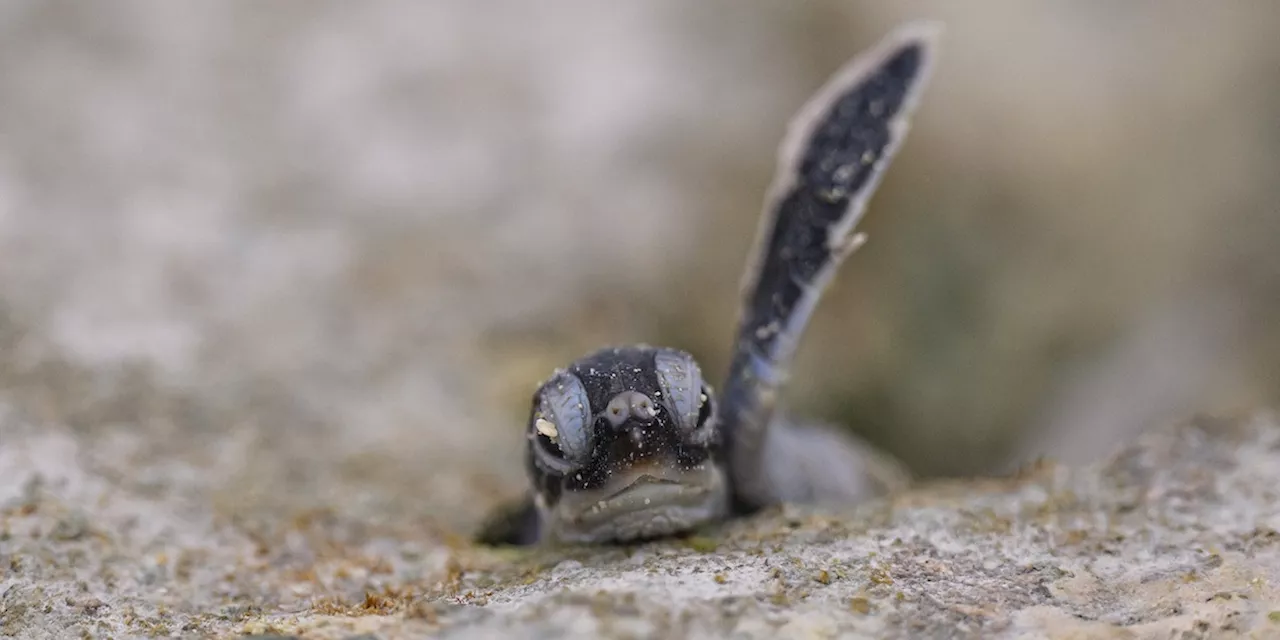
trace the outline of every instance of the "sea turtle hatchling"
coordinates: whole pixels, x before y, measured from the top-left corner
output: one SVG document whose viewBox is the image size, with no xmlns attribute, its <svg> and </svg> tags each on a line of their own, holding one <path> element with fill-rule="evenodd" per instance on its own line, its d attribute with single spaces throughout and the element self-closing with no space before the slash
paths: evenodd
<svg viewBox="0 0 1280 640">
<path fill-rule="evenodd" d="M 481 530 L 481 542 L 527 544 L 542 540 L 570 543 L 624 542 L 681 533 L 715 520 L 749 513 L 774 503 L 853 504 L 905 483 L 907 475 L 895 461 L 853 438 L 818 425 L 799 423 L 774 407 L 799 340 L 823 292 L 844 259 L 866 239 L 853 231 L 908 129 L 908 119 L 929 76 L 941 28 L 931 23 L 908 23 L 847 63 L 804 105 L 786 131 L 754 249 L 742 282 L 742 300 L 730 367 L 718 398 L 691 355 L 676 349 L 642 345 L 602 348 L 553 373 L 535 392 L 526 430 L 526 464 L 532 490 L 520 504 L 506 507 Z"/>
</svg>

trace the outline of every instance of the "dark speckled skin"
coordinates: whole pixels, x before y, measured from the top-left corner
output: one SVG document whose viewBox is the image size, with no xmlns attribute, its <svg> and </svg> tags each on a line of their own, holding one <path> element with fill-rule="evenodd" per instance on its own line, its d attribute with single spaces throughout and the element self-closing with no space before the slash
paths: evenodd
<svg viewBox="0 0 1280 640">
<path fill-rule="evenodd" d="M 777 481 L 763 473 L 767 429 L 771 427 L 777 395 L 785 380 L 795 349 L 822 294 L 842 262 L 863 240 L 852 232 L 907 131 L 907 119 L 930 72 L 937 26 L 909 24 L 845 66 L 796 116 L 782 145 L 777 172 L 767 201 L 755 251 L 744 278 L 742 304 L 731 367 L 722 390 L 722 428 L 728 445 L 736 505 L 747 511 L 776 501 L 781 492 L 768 483 Z"/>
<path fill-rule="evenodd" d="M 745 298 L 739 331 L 739 349 L 764 356 L 787 350 L 778 343 L 799 338 L 781 331 L 766 331 L 768 324 L 793 317 L 822 270 L 832 263 L 845 244 L 833 238 L 833 229 L 846 218 L 853 196 L 859 194 L 880 168 L 875 161 L 882 157 L 893 138 L 888 123 L 901 111 L 908 87 L 920 70 L 922 53 L 920 45 L 903 48 L 862 84 L 856 85 L 831 105 L 806 144 L 792 185 L 778 205 L 775 225 L 768 235 L 757 279 Z"/>
<path fill-rule="evenodd" d="M 672 472 L 661 481 L 667 485 L 696 487 L 707 482 L 707 464 L 723 470 L 716 497 L 725 499 L 724 507 L 685 513 L 657 528 L 670 533 L 728 513 L 728 499 L 738 514 L 780 501 L 853 503 L 892 486 L 897 468 L 880 460 L 874 451 L 832 431 L 793 424 L 774 410 L 798 342 L 822 294 L 842 262 L 863 240 L 854 230 L 907 130 L 907 120 L 929 75 L 939 27 L 921 23 L 902 27 L 839 71 L 796 115 L 781 146 L 775 178 L 768 194 L 754 252 L 745 272 L 734 353 L 717 412 L 711 388 L 696 382 L 707 402 L 697 421 L 707 426 L 698 438 L 689 431 L 695 410 L 679 421 L 663 389 L 661 354 L 678 354 L 696 372 L 698 367 L 683 352 L 645 346 L 601 349 L 578 360 L 539 388 L 527 427 L 529 446 L 526 462 L 539 510 L 528 504 L 506 513 L 506 533 L 490 525 L 480 539 L 492 542 L 531 542 L 547 534 L 546 516 L 571 523 L 587 510 L 594 532 L 578 539 L 604 541 L 617 536 L 600 522 L 612 523 L 614 504 L 605 504 L 618 483 L 655 464 Z M 618 426 L 601 417 L 606 405 L 632 391 L 657 400 L 657 415 Z M 631 532 L 649 515 L 650 493 L 642 493 L 643 509 L 635 501 L 615 507 Z M 653 499 L 688 508 L 689 496 L 658 492 Z M 539 419 L 558 421 L 557 443 L 537 429 Z M 576 499 L 571 510 L 557 513 L 556 508 L 571 493 Z M 652 517 L 669 519 L 670 513 L 654 508 Z"/>
<path fill-rule="evenodd" d="M 669 407 L 659 401 L 657 414 L 651 422 L 643 423 L 632 420 L 617 428 L 602 418 L 593 422 L 594 453 L 581 468 L 563 478 L 539 464 L 531 446 L 555 447 L 546 436 L 536 435 L 535 441 L 526 451 L 526 466 L 531 480 L 542 494 L 548 507 L 556 506 L 563 491 L 599 490 L 619 470 L 659 458 L 666 464 L 677 464 L 684 468 L 691 468 L 706 462 L 719 463 L 719 438 L 705 444 L 694 444 L 681 437 Z M 662 396 L 655 369 L 655 355 L 661 352 L 686 355 L 672 349 L 655 348 L 641 345 L 630 347 L 610 347 L 598 350 L 574 362 L 566 371 L 581 381 L 593 413 L 601 413 L 612 398 L 625 391 L 638 391 L 658 400 Z M 547 385 L 555 383 L 553 377 L 535 392 L 533 402 L 536 407 Z M 534 433 L 535 410 L 529 417 L 528 432 Z M 631 436 L 634 430 L 640 438 Z"/>
</svg>

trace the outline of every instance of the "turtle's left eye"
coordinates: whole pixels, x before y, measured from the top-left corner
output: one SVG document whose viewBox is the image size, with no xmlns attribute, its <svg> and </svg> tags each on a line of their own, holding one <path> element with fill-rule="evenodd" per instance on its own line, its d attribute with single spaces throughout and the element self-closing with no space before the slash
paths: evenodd
<svg viewBox="0 0 1280 640">
<path fill-rule="evenodd" d="M 712 390 L 704 384 L 701 388 L 699 398 L 699 410 L 697 418 L 696 427 L 700 429 L 715 415 L 715 400 Z"/>
<path fill-rule="evenodd" d="M 535 396 L 529 423 L 528 435 L 536 458 L 546 468 L 560 474 L 565 474 L 582 466 L 589 456 L 593 445 L 594 433 L 588 398 L 580 380 L 576 376 L 562 371 L 543 384 Z"/>
</svg>

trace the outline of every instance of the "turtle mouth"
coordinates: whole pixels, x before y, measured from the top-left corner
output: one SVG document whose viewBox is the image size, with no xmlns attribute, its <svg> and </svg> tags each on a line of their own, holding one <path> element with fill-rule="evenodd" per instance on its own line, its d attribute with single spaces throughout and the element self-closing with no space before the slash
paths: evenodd
<svg viewBox="0 0 1280 640">
<path fill-rule="evenodd" d="M 708 464 L 690 469 L 677 469 L 659 465 L 631 472 L 596 490 L 566 493 L 555 510 L 554 519 L 561 538 L 577 541 L 622 541 L 666 535 L 690 529 L 725 513 L 727 509 L 727 489 L 723 472 L 717 465 Z"/>
<path fill-rule="evenodd" d="M 638 476 L 633 481 L 586 510 L 584 516 L 607 508 L 614 511 L 630 511 L 655 504 L 659 505 L 682 501 L 686 499 L 697 499 L 707 494 L 712 487 L 689 484 L 676 480 L 657 477 L 646 473 Z"/>
</svg>

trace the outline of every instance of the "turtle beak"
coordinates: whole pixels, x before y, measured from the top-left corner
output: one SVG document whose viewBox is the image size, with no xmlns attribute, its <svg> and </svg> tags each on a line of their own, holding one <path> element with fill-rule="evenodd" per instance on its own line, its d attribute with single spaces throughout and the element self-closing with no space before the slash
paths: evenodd
<svg viewBox="0 0 1280 640">
<path fill-rule="evenodd" d="M 691 528 L 723 514 L 727 507 L 727 489 L 723 469 L 710 463 L 686 470 L 657 464 L 617 475 L 615 480 L 595 490 L 566 492 L 555 507 L 561 537 L 579 541 L 623 540 L 673 533 Z"/>
<path fill-rule="evenodd" d="M 640 475 L 633 481 L 605 499 L 610 500 L 632 491 L 638 490 L 642 487 L 650 485 L 681 486 L 680 481 L 658 477 L 645 473 Z"/>
</svg>

